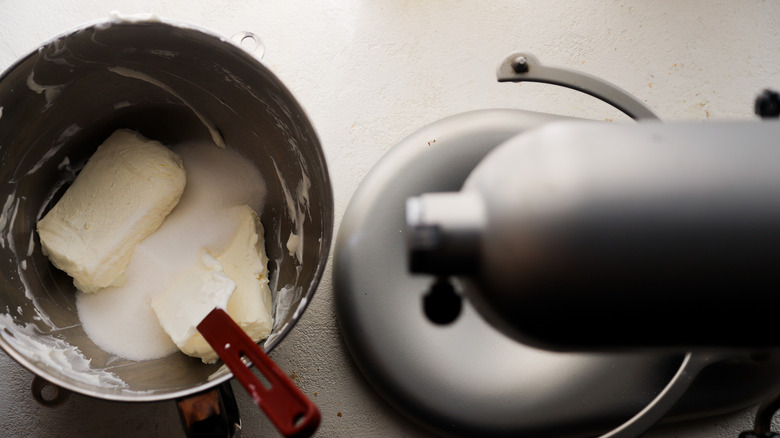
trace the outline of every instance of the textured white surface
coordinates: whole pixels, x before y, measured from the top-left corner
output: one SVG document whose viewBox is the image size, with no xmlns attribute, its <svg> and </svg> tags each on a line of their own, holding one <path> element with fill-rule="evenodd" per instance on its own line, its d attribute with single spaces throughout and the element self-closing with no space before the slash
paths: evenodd
<svg viewBox="0 0 780 438">
<path fill-rule="evenodd" d="M 152 141 L 131 130 L 123 129 L 116 131 L 99 147 L 59 201 L 39 222 L 37 228 L 43 251 L 55 265 L 73 277 L 75 287 L 85 292 L 94 293 L 105 287 L 122 284 L 126 281 L 124 274 L 137 244 L 156 231 L 181 198 L 186 182 L 186 175 L 180 157 L 158 142 Z"/>
<path fill-rule="evenodd" d="M 486 2 L 383 0 L 267 0 L 259 3 L 247 0 L 153 1 L 83 0 L 79 2 L 0 0 L 0 68 L 4 69 L 45 40 L 82 23 L 108 16 L 113 9 L 123 13 L 150 12 L 162 17 L 199 24 L 229 37 L 243 30 L 257 34 L 265 44 L 265 60 L 303 105 L 321 136 L 334 185 L 337 226 L 353 191 L 374 163 L 401 138 L 444 116 L 480 108 L 509 107 L 620 121 L 622 116 L 602 103 L 571 91 L 538 84 L 499 84 L 494 81 L 497 64 L 508 54 L 520 50 L 533 53 L 545 63 L 577 68 L 617 84 L 643 100 L 664 119 L 750 119 L 753 98 L 763 87 L 780 87 L 780 3 L 756 1 L 727 2 L 719 1 L 530 1 L 494 0 Z M 319 405 L 324 415 L 319 437 L 428 436 L 425 432 L 390 409 L 361 378 L 343 346 L 335 319 L 330 273 L 328 269 L 313 302 L 294 331 L 271 355 Z M 0 353 L 0 435 L 13 437 L 130 436 L 182 436 L 173 402 L 137 405 L 112 403 L 75 396 L 56 410 L 39 407 L 29 394 L 30 373 Z M 750 425 L 749 411 L 691 424 L 660 428 L 647 435 L 654 438 L 691 437 L 734 437 Z M 278 436 L 239 387 L 235 387 L 244 421 L 243 437 Z"/>
</svg>

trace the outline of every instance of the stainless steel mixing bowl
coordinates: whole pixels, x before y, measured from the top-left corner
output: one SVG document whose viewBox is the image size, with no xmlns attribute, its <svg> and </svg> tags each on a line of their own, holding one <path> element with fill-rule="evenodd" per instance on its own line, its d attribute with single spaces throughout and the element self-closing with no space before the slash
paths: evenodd
<svg viewBox="0 0 780 438">
<path fill-rule="evenodd" d="M 0 307 L 0 347 L 35 374 L 59 386 L 94 397 L 125 401 L 150 401 L 181 397 L 210 388 L 231 378 L 231 373 L 219 365 L 205 365 L 180 353 L 156 360 L 138 362 L 117 358 L 99 348 L 86 335 L 79 322 L 71 278 L 52 266 L 42 253 L 35 229 L 36 222 L 64 191 L 74 175 L 103 140 L 116 128 L 130 128 L 168 144 L 195 139 L 227 143 L 255 163 L 265 178 L 268 192 L 261 218 L 264 226 L 276 318 L 272 335 L 263 345 L 268 352 L 291 330 L 311 300 L 323 271 L 331 241 L 333 222 L 332 190 L 324 158 L 315 130 L 294 97 L 268 68 L 241 48 L 210 32 L 171 22 L 112 19 L 88 25 L 51 40 L 12 66 L 0 78 Z M 291 256 L 285 245 L 291 233 L 304 237 L 301 263 Z M 125 386 L 96 382 L 101 373 L 110 373 L 123 381 Z M 62 371 L 56 364 L 80 364 L 80 369 Z M 35 345 L 52 347 L 42 353 Z"/>
</svg>

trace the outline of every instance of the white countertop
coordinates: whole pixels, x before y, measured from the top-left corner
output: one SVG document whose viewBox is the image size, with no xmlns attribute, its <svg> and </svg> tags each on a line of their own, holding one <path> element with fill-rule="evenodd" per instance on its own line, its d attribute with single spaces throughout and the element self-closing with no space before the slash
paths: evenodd
<svg viewBox="0 0 780 438">
<path fill-rule="evenodd" d="M 405 136 L 442 117 L 474 109 L 505 107 L 620 121 L 625 117 L 601 102 L 569 90 L 538 84 L 497 84 L 494 70 L 505 56 L 516 51 L 530 51 L 547 64 L 576 68 L 614 83 L 636 95 L 666 120 L 752 119 L 754 96 L 765 87 L 780 88 L 780 3 L 761 1 L 554 1 L 493 0 L 480 2 L 384 0 L 244 0 L 156 1 L 82 0 L 77 3 L 52 0 L 0 0 L 0 69 L 4 69 L 49 38 L 85 22 L 107 17 L 114 9 L 124 14 L 147 12 L 170 19 L 199 24 L 229 38 L 242 30 L 258 34 L 265 46 L 264 60 L 290 89 L 308 113 L 321 138 L 331 174 L 335 195 L 336 231 L 351 195 L 376 161 Z M 336 323 L 330 267 L 313 301 L 294 331 L 271 355 L 319 406 L 324 418 L 317 436 L 330 437 L 428 436 L 427 432 L 395 412 L 363 380 L 345 348 Z M 0 435 L 12 437 L 183 436 L 174 403 L 122 404 L 75 395 L 55 409 L 40 407 L 30 394 L 31 373 L 0 352 Z M 694 423 L 662 427 L 647 434 L 651 437 L 734 437 L 751 426 L 750 410 Z M 240 387 L 235 386 L 247 437 L 278 436 Z"/>
</svg>

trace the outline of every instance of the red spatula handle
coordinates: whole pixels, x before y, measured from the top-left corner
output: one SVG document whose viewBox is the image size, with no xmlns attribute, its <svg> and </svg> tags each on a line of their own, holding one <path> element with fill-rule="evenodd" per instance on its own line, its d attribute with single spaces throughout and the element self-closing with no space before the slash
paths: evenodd
<svg viewBox="0 0 780 438">
<path fill-rule="evenodd" d="M 313 403 L 272 360 L 232 319 L 224 310 L 217 308 L 208 314 L 197 327 L 199 331 L 279 431 L 285 437 L 309 437 L 316 431 L 321 419 L 319 410 Z M 266 384 L 257 378 L 241 359 L 242 355 L 246 355 L 266 380 Z"/>
</svg>

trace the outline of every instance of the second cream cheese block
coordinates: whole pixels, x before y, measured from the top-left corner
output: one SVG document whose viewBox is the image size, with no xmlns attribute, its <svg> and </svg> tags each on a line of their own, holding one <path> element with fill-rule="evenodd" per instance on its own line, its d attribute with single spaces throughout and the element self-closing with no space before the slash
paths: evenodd
<svg viewBox="0 0 780 438">
<path fill-rule="evenodd" d="M 228 246 L 216 257 L 222 265 L 225 273 L 236 282 L 237 287 L 227 306 L 227 312 L 250 337 L 256 342 L 269 336 L 273 326 L 272 313 L 272 300 L 268 276 L 267 266 L 268 260 L 265 252 L 264 229 L 257 214 L 247 205 L 232 208 L 240 218 L 238 229 Z"/>
<path fill-rule="evenodd" d="M 213 358 L 212 362 L 216 360 L 216 355 L 205 340 L 197 331 L 197 325 L 215 308 L 225 309 L 229 300 L 236 289 L 236 284 L 225 274 L 219 261 L 210 255 L 203 249 L 197 262 L 168 288 L 157 295 L 152 300 L 152 307 L 162 327 L 181 351 L 193 356 L 202 356 L 210 353 Z"/>
<path fill-rule="evenodd" d="M 186 183 L 185 171 L 179 156 L 158 142 L 150 140 L 131 130 L 121 129 L 116 131 L 98 148 L 63 196 L 37 225 L 43 251 L 54 265 L 73 277 L 75 286 L 83 292 L 93 293 L 107 286 L 121 284 L 124 279 L 123 275 L 136 245 L 159 228 L 165 218 L 178 203 Z"/>
<path fill-rule="evenodd" d="M 207 364 L 217 361 L 217 355 L 202 336 L 196 330 L 197 324 L 215 307 L 224 308 L 234 321 L 256 342 L 266 338 L 271 332 L 273 323 L 271 311 L 272 307 L 271 293 L 268 284 L 267 258 L 264 247 L 263 228 L 258 216 L 249 206 L 244 205 L 230 208 L 230 213 L 237 221 L 237 228 L 226 247 L 212 258 L 205 255 L 181 278 L 171 287 L 152 298 L 152 306 L 162 326 L 183 353 L 200 358 Z M 236 285 L 226 305 L 223 304 L 225 283 L 214 280 L 224 276 Z M 200 305 L 210 299 L 210 306 Z"/>
</svg>

